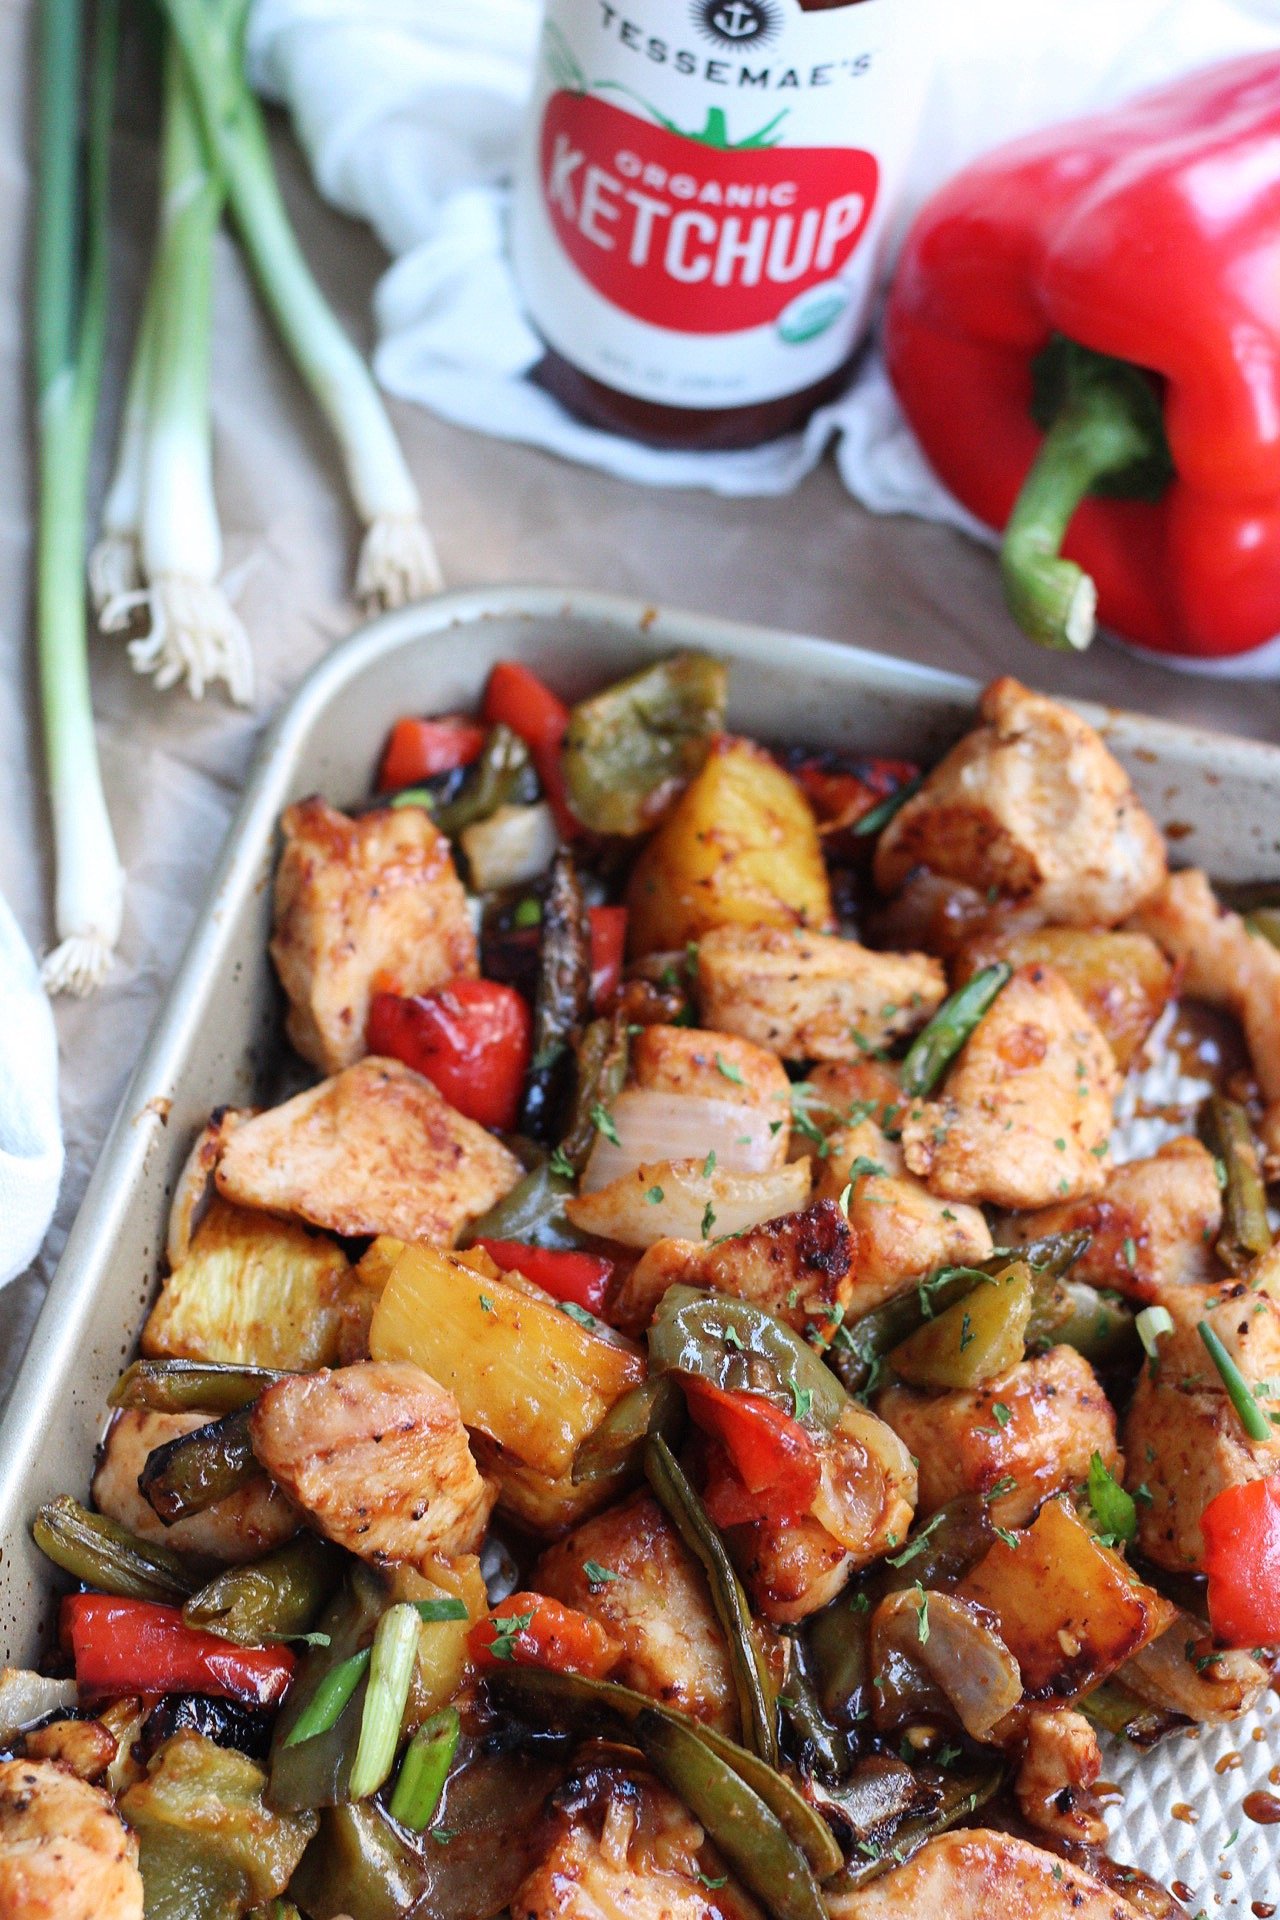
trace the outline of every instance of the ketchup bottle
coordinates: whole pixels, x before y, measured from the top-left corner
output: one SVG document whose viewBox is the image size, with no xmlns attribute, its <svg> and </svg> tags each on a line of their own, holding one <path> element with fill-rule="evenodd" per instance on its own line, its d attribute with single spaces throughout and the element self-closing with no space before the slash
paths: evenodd
<svg viewBox="0 0 1280 1920">
<path fill-rule="evenodd" d="M 533 377 L 582 419 L 652 445 L 701 450 L 751 447 L 797 427 L 841 386 L 865 328 L 890 203 L 911 144 L 925 76 L 919 48 L 910 44 L 911 0 L 549 0 L 514 203 L 512 252 L 525 309 L 548 348 Z"/>
</svg>

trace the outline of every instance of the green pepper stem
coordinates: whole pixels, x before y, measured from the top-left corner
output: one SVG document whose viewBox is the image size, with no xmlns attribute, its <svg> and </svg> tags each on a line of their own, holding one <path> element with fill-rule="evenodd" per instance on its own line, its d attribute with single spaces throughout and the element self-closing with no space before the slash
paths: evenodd
<svg viewBox="0 0 1280 1920">
<path fill-rule="evenodd" d="M 1090 644 L 1096 627 L 1097 592 L 1093 580 L 1076 563 L 1063 557 L 1060 550 L 1078 506 L 1094 490 L 1145 495 L 1161 491 L 1171 472 L 1159 407 L 1149 383 L 1138 368 L 1062 341 L 1058 364 L 1062 395 L 1006 525 L 1000 556 L 1006 602 L 1021 628 L 1039 644 L 1059 650 L 1082 650 Z"/>
</svg>

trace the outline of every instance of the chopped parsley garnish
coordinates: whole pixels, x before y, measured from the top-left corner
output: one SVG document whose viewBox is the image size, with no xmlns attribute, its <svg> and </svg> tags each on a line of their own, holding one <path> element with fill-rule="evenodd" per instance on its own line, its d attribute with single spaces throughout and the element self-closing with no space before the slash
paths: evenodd
<svg viewBox="0 0 1280 1920">
<path fill-rule="evenodd" d="M 597 1102 L 590 1108 L 590 1118 L 595 1130 L 616 1146 L 621 1146 L 620 1137 L 612 1118 L 601 1102 Z"/>
<path fill-rule="evenodd" d="M 745 1085 L 742 1073 L 737 1066 L 725 1060 L 718 1050 L 714 1055 L 714 1063 L 719 1073 L 727 1080 L 736 1085 Z"/>
<path fill-rule="evenodd" d="M 589 1589 L 593 1592 L 597 1591 L 606 1584 L 617 1581 L 620 1577 L 618 1573 L 593 1559 L 588 1559 L 583 1564 L 582 1570 L 588 1581 Z"/>
</svg>

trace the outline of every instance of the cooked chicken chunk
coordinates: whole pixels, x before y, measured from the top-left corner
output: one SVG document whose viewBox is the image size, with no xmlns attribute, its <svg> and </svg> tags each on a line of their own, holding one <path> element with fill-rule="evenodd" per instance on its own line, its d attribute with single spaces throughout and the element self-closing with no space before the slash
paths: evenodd
<svg viewBox="0 0 1280 1920">
<path fill-rule="evenodd" d="M 1219 904 L 1204 873 L 1190 868 L 1168 876 L 1159 892 L 1143 904 L 1136 921 L 1182 970 L 1182 991 L 1188 996 L 1231 1011 L 1241 1022 L 1257 1079 L 1268 1103 L 1280 1102 L 1280 951 L 1262 936 L 1252 934 L 1241 917 Z"/>
<path fill-rule="evenodd" d="M 118 1744 L 115 1734 L 99 1719 L 61 1719 L 48 1722 L 24 1735 L 23 1746 L 26 1759 L 55 1761 L 84 1781 L 97 1782 L 117 1758 Z"/>
<path fill-rule="evenodd" d="M 993 1830 L 969 1829 L 933 1837 L 906 1863 L 857 1890 L 827 1892 L 829 1920 L 994 1920 L 1137 1920 L 1141 1920 L 1140 1910 L 1083 1869 L 1012 1835 Z"/>
<path fill-rule="evenodd" d="M 1074 1348 L 1058 1346 L 979 1388 L 933 1392 L 895 1383 L 877 1395 L 876 1409 L 919 1462 L 919 1513 L 922 1518 L 958 1495 L 1004 1489 L 991 1502 L 991 1519 L 1007 1528 L 1024 1524 L 1049 1494 L 1084 1482 L 1095 1450 L 1115 1473 L 1120 1467 L 1113 1410 L 1089 1363 Z"/>
<path fill-rule="evenodd" d="M 1212 1156 L 1196 1138 L 1186 1135 L 1168 1143 L 1149 1159 L 1132 1161 L 1112 1171 L 1102 1194 L 1094 1198 L 1073 1200 L 1032 1213 L 1011 1216 L 998 1228 L 1002 1245 L 1022 1245 L 1042 1236 L 1084 1229 L 1091 1235 L 1087 1248 L 1071 1269 L 1072 1277 L 1121 1292 L 1138 1301 L 1153 1301 L 1162 1288 L 1209 1280 L 1218 1270 L 1212 1247 L 1221 1226 L 1222 1200 Z"/>
<path fill-rule="evenodd" d="M 755 1906 L 735 1890 L 732 1902 L 719 1902 L 711 1888 L 723 1882 L 706 1868 L 718 1863 L 703 1860 L 704 1832 L 676 1798 L 648 1778 L 622 1774 L 621 1769 L 595 1769 L 584 1784 L 598 1788 L 591 1805 L 582 1806 L 582 1794 L 577 1794 L 545 1859 L 524 1882 L 511 1901 L 511 1920 L 714 1920 L 720 1913 L 755 1915 Z"/>
<path fill-rule="evenodd" d="M 1084 1715 L 1069 1708 L 1031 1711 L 1026 1722 L 1026 1739 L 1015 1782 L 1015 1792 L 1020 1810 L 1030 1826 L 1066 1841 L 1104 1846 L 1108 1833 L 1093 1792 L 1102 1766 L 1096 1731 Z"/>
<path fill-rule="evenodd" d="M 993 931 L 977 936 L 962 949 L 954 975 L 957 986 L 986 966 L 1004 960 L 1016 967 L 1031 964 L 1050 965 L 1061 974 L 1107 1040 L 1121 1070 L 1126 1070 L 1170 999 L 1174 983 L 1174 969 L 1151 937 L 1134 931 L 1107 931 L 1048 926 L 1026 931 Z"/>
<path fill-rule="evenodd" d="M 151 1451 L 208 1423 L 208 1416 L 201 1413 L 169 1413 L 126 1408 L 112 1422 L 92 1484 L 93 1498 L 100 1511 L 150 1542 L 232 1563 L 255 1560 L 292 1537 L 299 1527 L 299 1517 L 286 1496 L 263 1475 L 205 1509 L 169 1525 L 162 1522 L 139 1490 L 138 1478 Z"/>
<path fill-rule="evenodd" d="M 1064 705 L 1032 692 L 1007 675 L 990 684 L 979 703 L 983 724 L 963 738 L 930 773 L 920 791 L 898 812 L 880 837 L 875 856 L 875 879 L 882 892 L 893 893 L 918 865 L 1035 908 L 1048 920 L 1069 926 L 1115 926 L 1156 890 L 1165 874 L 1164 840 L 1136 797 L 1127 775 L 1092 728 Z"/>
<path fill-rule="evenodd" d="M 922 1026 L 945 996 L 946 982 L 940 962 L 922 954 L 879 952 L 835 936 L 774 928 L 721 927 L 704 934 L 698 947 L 697 990 L 702 1016 L 708 1025 L 740 1034 L 791 1060 L 855 1060 Z"/>
<path fill-rule="evenodd" d="M 287 1377 L 266 1390 L 255 1407 L 251 1427 L 255 1455 L 324 1534 L 362 1559 L 381 1564 L 406 1561 L 429 1573 L 433 1561 L 479 1550 L 497 1492 L 479 1475 L 454 1397 L 419 1368 L 405 1362 L 368 1362 L 341 1369 Z"/>
<path fill-rule="evenodd" d="M 880 1127 L 893 1126 L 901 1112 L 903 1095 L 894 1069 L 888 1064 L 871 1058 L 852 1062 L 825 1062 L 815 1065 L 801 1089 L 792 1088 L 792 1099 L 813 1125 L 825 1132 L 857 1124 L 861 1119 L 870 1118 Z"/>
<path fill-rule="evenodd" d="M 1166 1289 L 1159 1297 L 1174 1318 L 1174 1330 L 1160 1338 L 1156 1363 L 1143 1368 L 1126 1418 L 1124 1434 L 1130 1491 L 1138 1493 L 1138 1540 L 1142 1551 L 1156 1564 L 1178 1572 L 1200 1567 L 1203 1554 L 1200 1516 L 1210 1501 L 1225 1488 L 1280 1471 L 1280 1427 L 1263 1443 L 1247 1437 L 1217 1370 L 1198 1333 L 1197 1322 L 1204 1317 L 1227 1348 L 1267 1413 L 1280 1413 L 1280 1308 L 1264 1287 L 1225 1282 L 1219 1285 Z"/>
<path fill-rule="evenodd" d="M 381 979 L 405 994 L 421 993 L 478 970 L 476 939 L 447 839 L 420 807 L 378 809 L 353 820 L 315 797 L 288 808 L 281 819 L 284 844 L 275 883 L 275 930 L 269 948 L 290 1004 L 285 1026 L 298 1053 L 326 1074 L 354 1064 L 365 1050 L 365 1029 L 371 995 Z"/>
<path fill-rule="evenodd" d="M 631 1080 L 636 1086 L 652 1091 L 757 1106 L 788 1122 L 790 1082 L 775 1052 L 729 1030 L 712 1030 L 656 1024 L 645 1028 L 633 1037 L 630 1059 Z M 779 1132 L 785 1138 L 786 1124 Z"/>
<path fill-rule="evenodd" d="M 1037 965 L 1016 971 L 974 1031 L 935 1099 L 911 1103 L 901 1127 L 905 1162 L 939 1197 L 1023 1209 L 1099 1192 L 1107 1179 L 1104 1162 L 1112 1121 L 1112 1103 L 1120 1082 L 1106 1041 L 1059 974 Z"/>
<path fill-rule="evenodd" d="M 811 1322 L 820 1324 L 849 1302 L 853 1284 L 853 1239 L 843 1214 L 833 1200 L 827 1199 L 717 1243 L 664 1239 L 648 1248 L 621 1287 L 609 1317 L 624 1330 L 638 1334 L 648 1325 L 667 1288 L 676 1283 L 753 1300 L 800 1331 Z"/>
<path fill-rule="evenodd" d="M 336 1361 L 343 1347 L 345 1325 L 356 1316 L 355 1290 L 346 1256 L 334 1242 L 295 1223 L 237 1207 L 217 1198 L 197 1229 L 185 1258 L 167 1280 L 142 1332 L 140 1347 L 144 1354 L 304 1371 Z"/>
<path fill-rule="evenodd" d="M 983 1214 L 976 1207 L 935 1197 L 922 1182 L 906 1171 L 901 1144 L 886 1137 L 870 1119 L 829 1135 L 827 1157 L 818 1161 L 820 1171 L 814 1197 L 839 1202 L 848 1188 L 847 1212 L 854 1245 L 851 1293 L 854 1313 L 866 1312 L 900 1292 L 920 1276 L 942 1265 L 977 1262 L 992 1252 L 992 1239 Z"/>
<path fill-rule="evenodd" d="M 808 1516 L 779 1523 L 764 1519 L 725 1527 L 726 1541 L 755 1607 L 768 1621 L 792 1625 L 819 1610 L 840 1592 L 853 1572 L 879 1557 L 910 1530 L 917 1497 L 917 1472 L 909 1452 L 884 1421 L 855 1402 L 846 1409 L 834 1434 L 820 1446 L 821 1482 Z"/>
<path fill-rule="evenodd" d="M 645 1491 L 592 1518 L 542 1555 L 533 1578 L 533 1588 L 581 1609 L 607 1625 L 623 1643 L 624 1653 L 613 1678 L 733 1735 L 737 1733 L 737 1708 L 724 1637 L 712 1607 L 704 1576 L 658 1503 Z M 592 1580 L 588 1566 L 607 1569 L 615 1578 Z"/>
<path fill-rule="evenodd" d="M 346 1236 L 386 1233 L 406 1241 L 451 1245 L 468 1222 L 485 1211 L 522 1178 L 522 1165 L 495 1137 L 448 1105 L 430 1082 L 397 1061 L 371 1057 L 243 1124 L 228 1142 L 217 1170 L 218 1190 L 241 1205 L 294 1215 Z"/>
<path fill-rule="evenodd" d="M 0 1762 L 0 1912 L 6 1920 L 143 1920 L 143 1883 L 138 1868 L 138 1842 L 125 1826 L 107 1795 L 51 1761 L 12 1760 Z"/>
</svg>

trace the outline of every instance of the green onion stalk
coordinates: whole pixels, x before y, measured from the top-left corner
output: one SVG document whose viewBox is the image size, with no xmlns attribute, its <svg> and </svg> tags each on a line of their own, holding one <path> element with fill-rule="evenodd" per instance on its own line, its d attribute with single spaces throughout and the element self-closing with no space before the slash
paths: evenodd
<svg viewBox="0 0 1280 1920">
<path fill-rule="evenodd" d="M 55 841 L 57 946 L 44 962 L 43 977 L 49 991 L 86 994 L 102 981 L 122 927 L 123 877 L 104 797 L 95 739 L 89 676 L 83 567 L 87 530 L 87 478 L 102 370 L 105 333 L 109 140 L 114 102 L 119 0 L 97 0 L 89 84 L 87 167 L 80 181 L 79 127 L 85 27 L 79 0 L 43 0 L 38 12 L 40 61 L 38 203 L 33 331 L 37 395 L 38 491 L 36 568 L 37 642 L 42 716 Z"/>
<path fill-rule="evenodd" d="M 230 206 L 259 287 L 284 344 L 329 423 L 341 453 L 353 502 L 366 529 L 357 566 L 356 593 L 362 599 L 393 608 L 439 590 L 441 575 L 418 493 L 371 373 L 327 303 L 302 254 L 280 195 L 262 115 L 244 75 L 241 39 L 220 29 L 227 19 L 243 23 L 244 0 L 161 0 L 163 11 L 181 47 L 208 148 L 225 177 Z"/>
<path fill-rule="evenodd" d="M 141 608 L 149 618 L 149 631 L 129 644 L 130 657 L 138 671 L 153 675 L 162 691 L 182 681 L 197 700 L 213 681 L 225 681 L 233 700 L 246 705 L 252 697 L 253 675 L 248 635 L 218 581 L 223 549 L 213 490 L 210 401 L 213 248 L 225 198 L 222 178 L 207 162 L 203 136 L 186 81 L 182 56 L 171 36 L 166 55 L 162 146 L 160 233 L 136 357 L 143 362 L 138 381 L 146 376 L 146 419 L 141 431 L 138 520 L 142 583 L 109 599 L 99 615 L 105 631 L 127 627 Z M 119 486 L 128 495 L 132 421 L 127 405 Z"/>
</svg>

